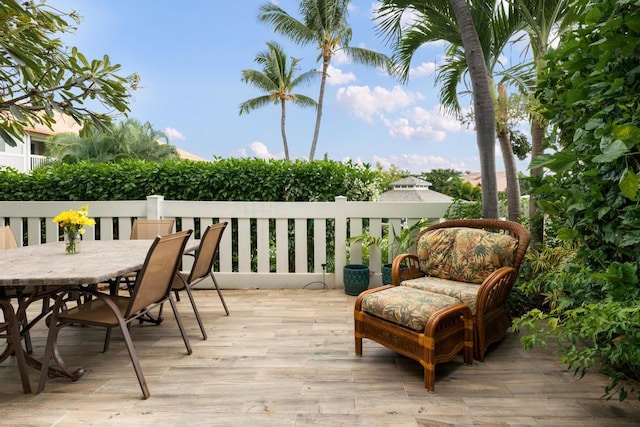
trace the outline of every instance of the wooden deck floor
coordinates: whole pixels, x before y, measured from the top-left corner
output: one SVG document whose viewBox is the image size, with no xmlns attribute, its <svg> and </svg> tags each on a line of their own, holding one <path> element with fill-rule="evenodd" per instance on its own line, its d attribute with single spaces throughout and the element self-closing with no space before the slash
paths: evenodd
<svg viewBox="0 0 640 427">
<path fill-rule="evenodd" d="M 224 292 L 232 316 L 226 317 L 214 291 L 199 291 L 195 294 L 207 323 L 209 339 L 203 342 L 186 298 L 179 303 L 195 352 L 187 357 L 173 317 L 168 313 L 161 326 L 134 326 L 131 331 L 152 395 L 149 400 L 141 400 L 140 390 L 119 333 L 114 333 L 109 353 L 101 354 L 103 333 L 87 328 L 64 328 L 60 343 L 63 357 L 73 366 L 84 366 L 88 372 L 76 383 L 61 379 L 50 380 L 43 394 L 22 395 L 14 359 L 0 364 L 0 425 L 9 426 L 254 426 L 618 426 L 640 425 L 640 401 L 606 401 L 601 396 L 608 379 L 593 373 L 580 380 L 567 371 L 550 351 L 527 351 L 521 348 L 517 336 L 511 334 L 488 354 L 486 362 L 464 367 L 461 358 L 436 367 L 436 391 L 433 395 L 424 389 L 422 369 L 419 364 L 365 339 L 363 357 L 355 357 L 353 334 L 353 298 L 338 290 L 296 290 L 278 291 L 254 290 Z M 42 325 L 33 334 L 36 355 L 42 354 L 46 331 Z M 30 370 L 32 386 L 36 387 L 38 371 Z"/>
</svg>

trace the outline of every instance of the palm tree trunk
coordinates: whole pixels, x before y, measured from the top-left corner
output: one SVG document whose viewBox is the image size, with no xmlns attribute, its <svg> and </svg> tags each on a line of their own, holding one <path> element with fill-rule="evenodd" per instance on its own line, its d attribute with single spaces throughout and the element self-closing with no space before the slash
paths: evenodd
<svg viewBox="0 0 640 427">
<path fill-rule="evenodd" d="M 530 247 L 534 250 L 537 250 L 543 242 L 544 238 L 544 219 L 539 213 L 537 207 L 537 202 L 535 196 L 531 194 L 529 200 L 529 223 L 531 239 Z M 531 159 L 543 154 L 544 149 L 543 144 L 546 125 L 542 117 L 534 114 L 531 123 L 532 148 L 531 153 Z M 544 58 L 547 52 L 546 48 L 541 47 L 535 56 L 536 72 L 536 81 L 540 81 L 540 75 L 546 64 Z M 531 169 L 531 177 L 533 181 L 538 181 L 542 179 L 543 175 L 543 167 Z"/>
<path fill-rule="evenodd" d="M 497 115 L 498 119 L 497 128 L 497 135 L 500 145 L 504 163 L 507 186 L 508 219 L 512 221 L 516 221 L 521 217 L 520 200 L 520 190 L 516 164 L 510 139 L 507 127 L 508 116 L 507 99 L 507 89 L 505 85 L 499 83 L 498 88 L 498 110 Z"/>
<path fill-rule="evenodd" d="M 317 112 L 316 120 L 313 138 L 310 151 L 309 161 L 313 161 L 314 159 L 319 133 L 322 115 L 324 94 L 325 90 L 326 81 L 328 74 L 328 67 L 330 62 L 330 58 L 323 54 L 322 76 L 320 86 L 320 91 L 318 99 Z"/>
<path fill-rule="evenodd" d="M 544 221 L 542 216 L 538 213 L 536 197 L 531 193 L 529 200 L 529 218 L 531 241 L 530 247 L 535 250 L 543 242 L 544 234 Z M 537 156 L 543 154 L 543 142 L 545 131 L 544 125 L 539 117 L 534 117 L 532 120 L 531 130 L 532 140 L 531 158 L 533 159 Z M 531 169 L 532 179 L 536 181 L 541 180 L 543 176 L 543 167 Z"/>
<path fill-rule="evenodd" d="M 285 156 L 285 160 L 289 161 L 290 160 L 289 155 L 288 145 L 285 128 L 286 119 L 285 104 L 285 99 L 281 99 L 281 131 L 283 142 Z"/>
<path fill-rule="evenodd" d="M 495 120 L 495 112 L 492 95 L 490 90 L 488 73 L 482 49 L 475 26 L 473 22 L 469 7 L 465 0 L 449 0 L 456 17 L 462 40 L 472 85 L 478 148 L 479 152 L 482 182 L 481 183 L 483 202 L 483 214 L 485 218 L 498 218 L 498 206 L 495 164 L 495 141 L 496 137 Z"/>
</svg>

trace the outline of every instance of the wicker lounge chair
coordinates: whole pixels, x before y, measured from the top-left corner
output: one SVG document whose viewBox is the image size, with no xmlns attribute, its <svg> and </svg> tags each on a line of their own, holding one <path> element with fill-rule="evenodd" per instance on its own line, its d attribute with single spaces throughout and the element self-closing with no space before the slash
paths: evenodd
<svg viewBox="0 0 640 427">
<path fill-rule="evenodd" d="M 507 307 L 507 301 L 517 277 L 517 273 L 529 246 L 530 236 L 526 228 L 516 222 L 488 219 L 449 220 L 428 227 L 417 236 L 418 255 L 406 254 L 396 257 L 392 270 L 392 284 L 414 287 L 432 292 L 453 296 L 469 306 L 474 316 L 474 355 L 477 360 L 482 361 L 489 345 L 503 339 L 512 322 Z M 458 249 L 452 248 L 448 256 L 441 251 L 441 247 L 425 249 L 426 239 L 434 234 L 458 236 Z M 472 241 L 485 236 L 503 236 L 501 241 L 485 244 Z M 457 232 L 461 229 L 473 229 L 478 233 L 470 232 L 463 237 Z M 475 255 L 475 260 L 451 260 L 457 256 L 461 257 Z M 512 246 L 503 242 L 508 236 L 514 240 Z M 432 261 L 434 252 L 441 256 L 438 260 Z M 463 245 L 467 254 L 456 252 Z M 476 266 L 478 260 L 485 262 L 481 267 Z M 495 252 L 482 254 L 483 251 Z M 446 273 L 447 268 L 453 269 Z"/>
<path fill-rule="evenodd" d="M 470 347 L 471 343 L 467 344 L 463 329 L 465 314 L 458 304 L 467 309 L 473 324 L 473 352 L 476 359 L 483 361 L 488 346 L 503 339 L 512 322 L 507 309 L 507 301 L 530 240 L 529 234 L 524 227 L 514 222 L 482 219 L 448 221 L 427 227 L 417 236 L 417 254 L 401 254 L 393 260 L 391 285 L 363 292 L 356 301 L 354 316 L 356 354 L 362 355 L 362 338 L 368 338 L 421 362 L 425 368 L 425 386 L 429 389 L 431 364 L 451 359 L 461 349 Z M 426 328 L 447 309 L 460 311 L 453 317 L 446 317 L 437 327 L 448 329 L 447 332 L 431 332 Z M 439 339 L 438 333 L 447 337 Z M 459 323 L 454 325 L 456 315 Z"/>
</svg>

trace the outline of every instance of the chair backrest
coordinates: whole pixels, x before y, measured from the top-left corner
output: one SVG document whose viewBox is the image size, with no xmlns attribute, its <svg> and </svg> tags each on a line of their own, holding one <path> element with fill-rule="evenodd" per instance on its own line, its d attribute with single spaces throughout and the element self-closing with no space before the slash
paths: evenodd
<svg viewBox="0 0 640 427">
<path fill-rule="evenodd" d="M 177 271 L 187 241 L 192 234 L 192 230 L 180 232 L 156 237 L 147 254 L 143 267 L 136 276 L 136 280 L 131 295 L 131 299 L 125 315 L 127 318 L 153 304 L 163 301 L 169 296 L 173 279 Z"/>
<path fill-rule="evenodd" d="M 520 224 L 512 221 L 508 221 L 493 219 L 460 219 L 456 220 L 450 220 L 431 225 L 420 232 L 417 237 L 416 241 L 418 242 L 424 233 L 437 229 L 457 227 L 463 227 L 481 229 L 489 231 L 505 233 L 516 239 L 518 243 L 516 251 L 513 258 L 513 267 L 517 272 L 524 258 L 530 242 L 530 235 L 527 229 Z"/>
<path fill-rule="evenodd" d="M 229 222 L 222 222 L 213 225 L 209 225 L 203 234 L 201 240 L 191 271 L 187 280 L 187 283 L 191 283 L 195 280 L 205 277 L 210 273 L 218 250 L 220 241 L 228 223 Z"/>
<path fill-rule="evenodd" d="M 9 226 L 2 226 L 0 229 L 0 250 L 7 249 L 13 249 L 18 247 L 17 242 L 14 235 Z"/>
<path fill-rule="evenodd" d="M 151 220 L 145 219 L 136 219 L 133 224 L 130 236 L 130 240 L 139 239 L 155 239 L 156 236 L 161 236 L 172 233 L 174 225 L 174 219 Z"/>
</svg>

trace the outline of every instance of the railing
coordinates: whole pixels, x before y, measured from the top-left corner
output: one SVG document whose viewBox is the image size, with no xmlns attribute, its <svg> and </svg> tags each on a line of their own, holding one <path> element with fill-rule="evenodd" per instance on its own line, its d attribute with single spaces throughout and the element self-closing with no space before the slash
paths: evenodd
<svg viewBox="0 0 640 427">
<path fill-rule="evenodd" d="M 343 197 L 336 197 L 335 202 L 213 202 L 169 201 L 160 196 L 149 196 L 146 201 L 0 202 L 0 224 L 8 224 L 21 245 L 32 245 L 60 240 L 58 227 L 51 219 L 61 212 L 88 204 L 90 216 L 98 221 L 95 227 L 88 227 L 82 239 L 129 239 L 132 218 L 175 218 L 179 230 L 193 228 L 198 232 L 213 222 L 229 221 L 231 225 L 224 234 L 220 246 L 217 279 L 223 288 L 243 289 L 262 288 L 300 288 L 310 284 L 318 285 L 325 282 L 329 288 L 343 287 L 342 269 L 349 253 L 349 263 L 360 263 L 362 259 L 362 246 L 353 243 L 347 253 L 347 236 L 361 234 L 368 220 L 369 233 L 380 236 L 383 222 L 393 225 L 389 230 L 400 230 L 401 224 L 412 224 L 423 218 L 442 218 L 450 203 L 394 202 L 349 202 Z M 369 257 L 369 266 L 374 273 L 371 279 L 372 285 L 380 284 L 381 264 L 391 260 L 381 260 L 380 252 L 373 247 Z M 335 265 L 335 273 L 325 272 L 326 264 Z"/>
<path fill-rule="evenodd" d="M 32 170 L 38 167 L 48 163 L 52 160 L 50 157 L 39 155 L 31 155 L 29 156 L 30 160 L 30 170 Z"/>
</svg>

